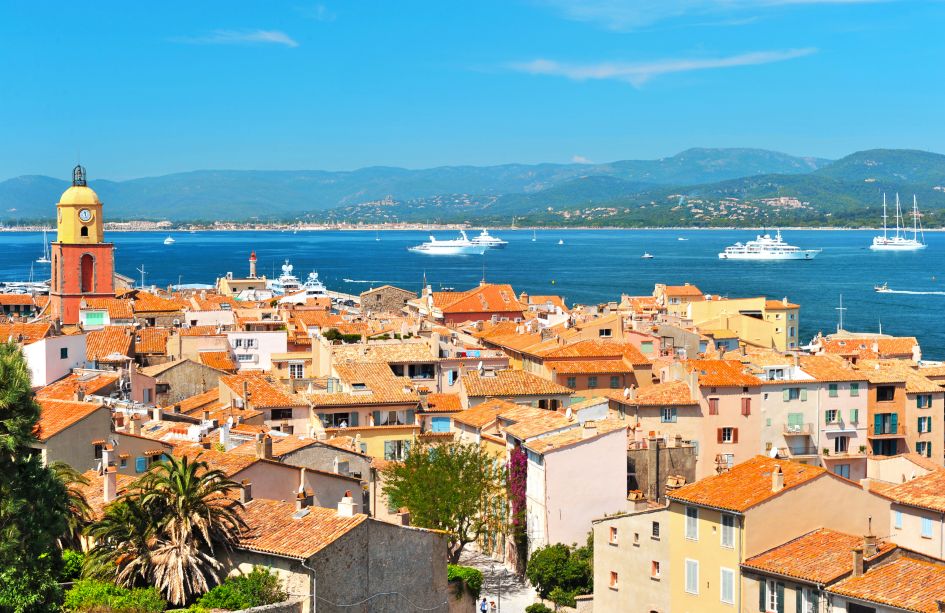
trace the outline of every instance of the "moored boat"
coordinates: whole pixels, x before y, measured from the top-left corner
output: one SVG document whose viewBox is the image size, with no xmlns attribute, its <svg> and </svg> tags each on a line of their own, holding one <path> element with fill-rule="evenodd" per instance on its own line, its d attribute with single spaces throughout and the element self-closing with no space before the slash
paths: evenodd
<svg viewBox="0 0 945 613">
<path fill-rule="evenodd" d="M 774 237 L 767 233 L 757 236 L 755 240 L 744 243 L 738 242 L 731 246 L 727 247 L 717 256 L 721 259 L 734 260 L 776 261 L 781 260 L 810 260 L 820 253 L 820 249 L 811 249 L 805 250 L 789 244 L 784 241 L 779 230 Z"/>
</svg>

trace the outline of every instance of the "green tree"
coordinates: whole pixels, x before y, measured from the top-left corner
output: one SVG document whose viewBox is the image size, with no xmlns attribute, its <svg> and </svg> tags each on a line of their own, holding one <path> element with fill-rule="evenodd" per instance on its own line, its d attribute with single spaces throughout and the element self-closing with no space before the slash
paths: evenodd
<svg viewBox="0 0 945 613">
<path fill-rule="evenodd" d="M 420 527 L 441 530 L 449 533 L 448 550 L 450 563 L 456 564 L 465 545 L 490 532 L 494 533 L 504 530 L 507 512 L 505 491 L 506 483 L 505 469 L 495 456 L 477 445 L 452 442 L 419 443 L 413 447 L 404 461 L 390 464 L 383 472 L 385 481 L 384 492 L 393 508 L 408 507 L 412 523 Z"/>
<path fill-rule="evenodd" d="M 593 571 L 592 567 L 593 553 L 592 548 L 588 546 L 583 547 L 569 546 L 562 544 L 555 544 L 537 549 L 529 558 L 526 570 L 527 577 L 542 598 L 547 598 L 560 605 L 571 606 L 576 595 L 591 593 L 593 588 Z"/>
<path fill-rule="evenodd" d="M 222 563 L 215 557 L 221 550 L 231 545 L 245 526 L 238 513 L 238 503 L 231 494 L 239 485 L 228 479 L 220 470 L 212 470 L 199 457 L 194 460 L 172 457 L 154 464 L 145 475 L 129 488 L 129 492 L 106 510 L 104 518 L 89 530 L 97 543 L 88 556 L 87 569 L 89 575 L 112 579 L 120 586 L 153 585 L 173 604 L 181 605 L 219 582 Z"/>
<path fill-rule="evenodd" d="M 238 610 L 282 602 L 288 597 L 281 585 L 277 575 L 262 567 L 255 567 L 249 574 L 230 577 L 206 593 L 198 600 L 197 605 L 205 609 L 215 609 Z"/>
<path fill-rule="evenodd" d="M 0 343 L 0 610 L 19 612 L 55 610 L 61 595 L 57 580 L 62 562 L 58 539 L 67 532 L 67 494 L 64 486 L 51 469 L 43 465 L 40 454 L 33 449 L 35 428 L 39 418 L 40 409 L 33 396 L 28 367 L 19 348 L 12 343 Z"/>
<path fill-rule="evenodd" d="M 91 510 L 89 505 L 80 486 L 89 484 L 89 480 L 69 465 L 62 462 L 50 463 L 50 468 L 66 490 L 68 511 L 66 532 L 60 539 L 60 546 L 65 547 L 79 548 L 80 544 L 80 536 L 88 524 Z"/>
</svg>

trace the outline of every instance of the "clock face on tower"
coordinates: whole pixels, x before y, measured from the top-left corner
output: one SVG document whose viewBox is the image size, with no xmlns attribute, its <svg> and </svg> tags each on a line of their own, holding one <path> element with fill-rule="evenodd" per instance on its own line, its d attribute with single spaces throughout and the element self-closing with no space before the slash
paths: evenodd
<svg viewBox="0 0 945 613">
<path fill-rule="evenodd" d="M 91 210 L 87 209 L 81 209 L 78 214 L 79 218 L 82 222 L 89 222 L 92 218 L 92 214 Z"/>
</svg>

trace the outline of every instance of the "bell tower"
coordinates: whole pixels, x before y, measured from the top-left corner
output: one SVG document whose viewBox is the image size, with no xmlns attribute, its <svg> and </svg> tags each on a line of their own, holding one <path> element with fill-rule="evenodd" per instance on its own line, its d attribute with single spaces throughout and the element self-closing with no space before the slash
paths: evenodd
<svg viewBox="0 0 945 613">
<path fill-rule="evenodd" d="M 79 324 L 79 307 L 83 297 L 114 297 L 114 276 L 113 244 L 104 242 L 102 204 L 95 192 L 87 186 L 85 169 L 78 164 L 74 169 L 72 185 L 63 193 L 57 206 L 57 236 L 51 250 L 51 276 L 50 305 L 53 318 L 57 318 L 64 324 Z"/>
</svg>

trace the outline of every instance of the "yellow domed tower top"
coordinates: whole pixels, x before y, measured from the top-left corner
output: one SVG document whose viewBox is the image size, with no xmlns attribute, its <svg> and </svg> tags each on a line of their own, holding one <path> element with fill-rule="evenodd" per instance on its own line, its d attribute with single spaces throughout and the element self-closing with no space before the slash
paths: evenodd
<svg viewBox="0 0 945 613">
<path fill-rule="evenodd" d="M 74 169 L 72 186 L 63 193 L 57 206 L 58 217 L 57 222 L 57 242 L 69 244 L 98 243 L 104 242 L 104 236 L 102 216 L 102 204 L 97 195 L 86 183 L 85 169 L 81 165 L 77 165 Z"/>
</svg>

